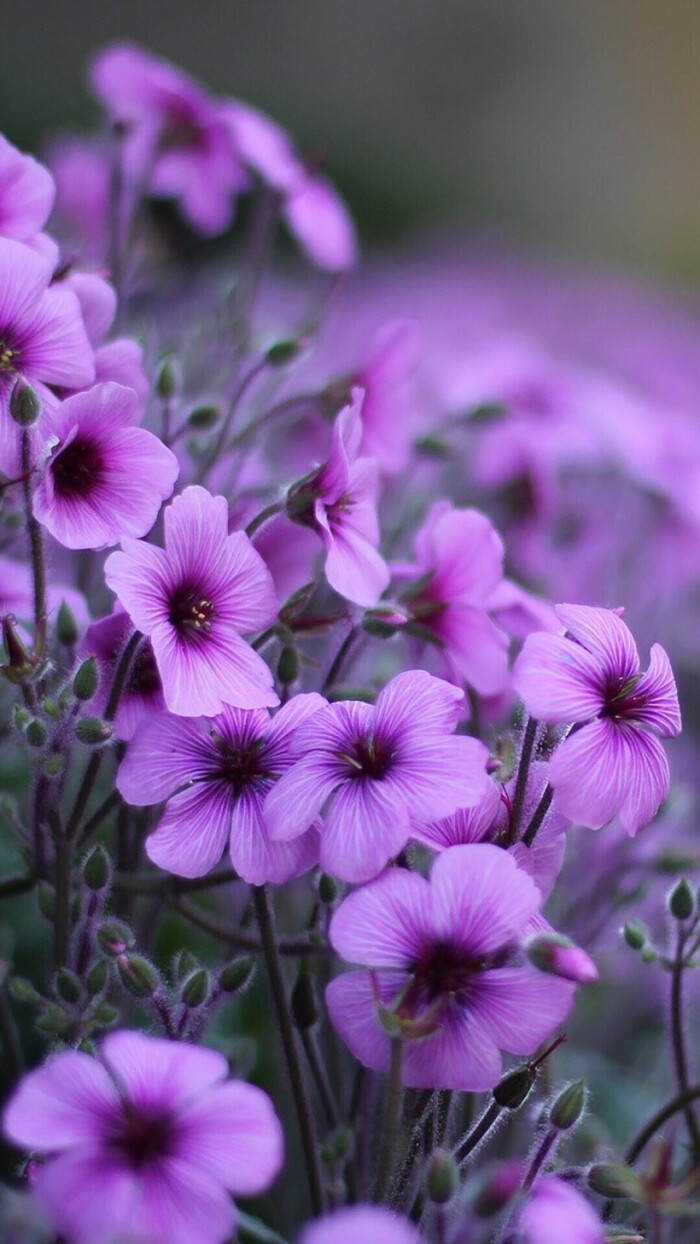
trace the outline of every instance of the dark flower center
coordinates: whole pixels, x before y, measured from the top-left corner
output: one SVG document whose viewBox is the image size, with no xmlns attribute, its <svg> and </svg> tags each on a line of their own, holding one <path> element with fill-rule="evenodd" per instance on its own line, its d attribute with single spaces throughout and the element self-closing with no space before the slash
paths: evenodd
<svg viewBox="0 0 700 1244">
<path fill-rule="evenodd" d="M 151 645 L 148 640 L 144 640 L 138 649 L 130 670 L 127 689 L 130 694 L 152 695 L 161 690 L 162 684 Z"/>
<path fill-rule="evenodd" d="M 634 720 L 646 705 L 648 701 L 648 697 L 645 693 L 635 694 L 635 690 L 642 676 L 638 674 L 627 678 L 608 679 L 604 692 L 604 706 L 600 714 L 601 717 L 616 720 Z"/>
<path fill-rule="evenodd" d="M 16 370 L 16 360 L 18 351 L 10 346 L 4 339 L 0 339 L 0 372 L 12 372 Z"/>
<path fill-rule="evenodd" d="M 212 737 L 221 755 L 221 761 L 213 775 L 216 780 L 222 780 L 230 786 L 235 796 L 239 796 L 247 788 L 253 787 L 264 781 L 269 781 L 277 775 L 266 767 L 265 740 L 261 738 L 239 746 L 234 745 L 213 731 Z"/>
<path fill-rule="evenodd" d="M 104 464 L 101 454 L 93 442 L 78 437 L 65 447 L 54 459 L 51 466 L 55 491 L 60 497 L 83 496 L 88 495 L 103 472 Z"/>
<path fill-rule="evenodd" d="M 350 751 L 341 754 L 341 758 L 347 762 L 350 768 L 349 776 L 354 779 L 366 778 L 381 779 L 390 771 L 395 755 L 395 751 L 391 743 L 371 734 L 355 740 Z"/>
<path fill-rule="evenodd" d="M 506 946 L 488 955 L 473 955 L 463 948 L 447 942 L 435 942 L 427 945 L 411 968 L 413 979 L 398 1008 L 398 1014 L 405 1018 L 415 1018 L 425 1008 L 451 995 L 463 1003 L 475 976 L 484 971 L 505 966 L 513 957 L 513 947 Z"/>
<path fill-rule="evenodd" d="M 174 592 L 170 599 L 169 619 L 182 638 L 192 641 L 200 640 L 210 633 L 216 614 L 213 602 L 196 588 L 188 584 L 184 584 Z"/>
<path fill-rule="evenodd" d="M 109 1142 L 111 1148 L 121 1153 L 132 1168 L 138 1171 L 160 1159 L 170 1156 L 174 1150 L 175 1132 L 172 1116 L 167 1113 L 150 1117 L 142 1114 L 127 1104 L 118 1126 Z"/>
</svg>

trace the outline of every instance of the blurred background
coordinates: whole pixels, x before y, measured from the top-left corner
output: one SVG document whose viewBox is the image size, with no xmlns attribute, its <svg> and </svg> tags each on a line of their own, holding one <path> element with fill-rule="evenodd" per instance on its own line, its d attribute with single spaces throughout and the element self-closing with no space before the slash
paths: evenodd
<svg viewBox="0 0 700 1244">
<path fill-rule="evenodd" d="M 182 65 L 219 93 L 235 93 L 269 111 L 296 134 L 304 151 L 322 158 L 355 212 L 366 242 L 384 242 L 439 226 L 494 231 L 580 257 L 597 257 L 694 283 L 700 276 L 700 74 L 700 4 L 695 0 L 526 0 L 230 0 L 24 0 L 4 25 L 0 66 L 0 127 L 14 143 L 36 149 L 53 127 L 87 126 L 95 114 L 83 86 L 85 63 L 94 49 L 109 40 L 127 37 Z"/>
</svg>

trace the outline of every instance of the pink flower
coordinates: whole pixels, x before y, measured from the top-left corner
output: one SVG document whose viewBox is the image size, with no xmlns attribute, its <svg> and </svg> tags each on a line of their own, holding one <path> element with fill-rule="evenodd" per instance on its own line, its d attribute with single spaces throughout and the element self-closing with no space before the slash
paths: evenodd
<svg viewBox="0 0 700 1244">
<path fill-rule="evenodd" d="M 326 994 L 331 1020 L 358 1060 L 374 1070 L 387 1070 L 391 1038 L 379 1017 L 379 1006 L 393 1012 L 404 1039 L 404 1082 L 409 1086 L 484 1091 L 494 1086 L 501 1074 L 501 1050 L 529 1056 L 569 1012 L 574 991 L 570 983 L 537 972 L 520 954 L 517 946 L 532 920 L 538 916 L 542 898 L 534 883 L 508 853 L 488 844 L 448 848 L 434 860 L 430 880 L 403 869 L 392 869 L 346 898 L 331 921 L 330 938 L 335 950 L 348 962 L 361 964 L 365 970 L 342 975 L 330 983 Z"/>
<path fill-rule="evenodd" d="M 357 1205 L 337 1210 L 332 1214 L 307 1225 L 300 1238 L 300 1244 L 356 1244 L 363 1240 L 368 1244 L 421 1244 L 423 1238 L 414 1225 L 407 1220 L 380 1206 Z"/>
<path fill-rule="evenodd" d="M 398 568 L 402 576 L 413 575 L 418 582 L 404 591 L 403 596 L 419 633 L 428 635 L 439 645 L 451 676 L 459 682 L 465 681 L 481 695 L 494 696 L 506 686 L 508 639 L 489 617 L 490 598 L 502 581 L 504 548 L 500 537 L 486 516 L 473 509 L 457 509 L 447 501 L 437 501 L 431 508 L 415 540 L 417 563 Z"/>
<path fill-rule="evenodd" d="M 317 472 L 290 491 L 291 514 L 299 521 L 311 526 L 320 536 L 327 551 L 325 573 L 329 583 L 341 595 L 358 604 L 368 606 L 375 605 L 389 582 L 389 569 L 378 551 L 379 533 L 376 506 L 378 487 L 378 470 L 375 460 L 358 456 L 362 437 L 361 411 L 363 396 L 362 390 L 354 389 L 351 404 L 341 411 L 334 424 L 332 448 L 328 460 Z M 308 496 L 310 500 L 308 508 L 301 511 L 294 509 L 295 502 Z"/>
<path fill-rule="evenodd" d="M 670 737 L 680 734 L 681 720 L 674 678 L 666 652 L 658 643 L 652 646 L 648 671 L 641 673 L 639 656 L 629 629 L 616 612 L 587 606 L 559 605 L 555 609 L 567 635 L 536 633 L 527 638 L 514 668 L 514 684 L 531 715 L 552 724 L 573 723 L 582 726 L 562 741 L 549 763 L 549 777 L 560 811 L 571 820 L 597 830 L 617 815 L 630 835 L 651 820 L 668 793 L 670 779 L 667 759 L 657 736 Z"/>
<path fill-rule="evenodd" d="M 54 181 L 49 171 L 29 155 L 21 153 L 0 134 L 0 236 L 26 242 L 32 240 L 44 227 L 52 209 L 55 192 Z"/>
<path fill-rule="evenodd" d="M 50 453 L 34 497 L 34 514 L 61 544 L 73 549 L 103 548 L 116 544 L 125 536 L 142 537 L 152 528 L 162 503 L 171 494 L 179 472 L 178 459 L 155 435 L 134 425 L 138 416 L 139 399 L 132 390 L 113 383 L 104 383 L 68 398 L 43 419 L 42 431 L 49 435 Z"/>
<path fill-rule="evenodd" d="M 271 721 L 266 710 L 244 710 L 227 707 L 215 719 L 181 719 L 165 714 L 141 722 L 118 773 L 117 786 L 125 800 L 139 806 L 167 801 L 165 812 L 146 845 L 149 858 L 166 871 L 189 877 L 202 876 L 218 863 L 228 847 L 233 868 L 249 884 L 281 883 L 308 871 L 318 860 L 318 833 L 315 826 L 290 842 L 271 842 L 263 816 L 263 801 L 277 778 L 293 764 L 292 744 L 299 727 L 327 703 L 316 693 L 298 695 L 285 704 Z"/>
<path fill-rule="evenodd" d="M 199 486 L 190 486 L 165 511 L 165 550 L 134 539 L 124 539 L 121 552 L 111 553 L 105 564 L 105 579 L 133 620 L 135 627 L 150 638 L 168 709 L 183 716 L 217 715 L 226 703 L 249 709 L 276 704 L 272 675 L 266 664 L 241 636 L 269 625 L 277 611 L 271 575 L 243 532 L 228 534 L 228 507 L 224 497 L 215 497 Z"/>
<path fill-rule="evenodd" d="M 547 1175 L 538 1180 L 518 1218 L 519 1237 L 523 1244 L 565 1244 L 604 1244 L 605 1236 L 604 1228 L 594 1209 L 574 1187 L 553 1175 Z"/>
<path fill-rule="evenodd" d="M 48 1157 L 34 1171 L 33 1187 L 56 1232 L 70 1238 L 72 1244 L 117 1244 L 127 1238 L 137 1244 L 224 1244 L 234 1230 L 236 1215 L 229 1193 L 250 1197 L 268 1188 L 281 1168 L 283 1152 L 282 1128 L 267 1095 L 254 1086 L 227 1079 L 228 1065 L 223 1055 L 212 1050 L 120 1030 L 103 1039 L 97 1059 L 76 1050 L 62 1051 L 23 1079 L 6 1108 L 3 1123 L 5 1135 L 19 1147 Z"/>
<path fill-rule="evenodd" d="M 265 814 L 273 840 L 287 841 L 304 831 L 326 806 L 320 856 L 322 869 L 354 883 L 372 878 L 406 845 L 413 825 L 479 800 L 488 781 L 485 771 L 486 749 L 477 739 L 452 733 L 464 708 L 462 691 L 422 671 L 408 671 L 393 678 L 379 694 L 376 705 L 347 701 L 325 706 L 297 731 L 295 741 L 296 763 L 275 785 L 265 801 Z"/>
</svg>

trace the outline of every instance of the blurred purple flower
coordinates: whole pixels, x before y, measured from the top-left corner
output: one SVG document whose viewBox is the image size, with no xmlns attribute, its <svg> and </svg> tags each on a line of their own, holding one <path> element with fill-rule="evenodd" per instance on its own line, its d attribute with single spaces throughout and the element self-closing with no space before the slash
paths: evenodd
<svg viewBox="0 0 700 1244">
<path fill-rule="evenodd" d="M 592 1206 L 574 1187 L 553 1175 L 544 1175 L 535 1185 L 518 1217 L 519 1239 L 524 1244 L 570 1244 L 604 1244 L 605 1236 L 604 1227 Z"/>
<path fill-rule="evenodd" d="M 681 733 L 681 720 L 675 683 L 666 651 L 656 643 L 651 649 L 649 670 L 641 673 L 639 656 L 629 629 L 615 611 L 576 605 L 558 605 L 555 611 L 568 632 L 565 636 L 539 633 L 528 636 L 514 668 L 514 683 L 531 715 L 552 724 L 575 723 L 583 726 L 560 743 L 549 764 L 549 777 L 560 811 L 571 820 L 597 830 L 617 815 L 630 835 L 651 820 L 668 793 L 670 779 L 666 755 L 656 736 L 671 737 Z"/>
<path fill-rule="evenodd" d="M 365 391 L 362 413 L 363 436 L 362 451 L 377 460 L 382 471 L 390 476 L 405 471 L 409 463 L 412 443 L 418 432 L 419 420 L 415 389 L 415 375 L 419 353 L 419 332 L 414 321 L 406 319 L 392 320 L 376 334 L 371 344 L 367 361 L 355 379 Z"/>
<path fill-rule="evenodd" d="M 0 236 L 26 242 L 32 240 L 43 228 L 52 210 L 56 186 L 49 170 L 33 158 L 19 151 L 0 134 Z"/>
<path fill-rule="evenodd" d="M 161 682 L 150 641 L 143 638 L 136 651 L 119 702 L 113 725 L 117 738 L 127 741 L 132 738 L 138 724 L 145 717 L 151 718 L 165 708 Z M 80 647 L 79 654 L 82 658 L 93 655 L 97 658 L 99 670 L 98 690 L 90 701 L 90 712 L 100 715 L 104 713 L 119 659 L 134 629 L 129 616 L 120 606 L 112 614 L 93 623 L 88 629 Z"/>
<path fill-rule="evenodd" d="M 265 627 L 273 620 L 277 607 L 270 574 L 244 532 L 228 533 L 228 507 L 224 497 L 215 497 L 202 487 L 190 485 L 165 511 L 165 550 L 134 539 L 123 540 L 123 551 L 112 553 L 105 563 L 105 579 L 132 618 L 135 627 L 150 638 L 169 711 L 186 716 L 217 715 L 226 703 L 249 709 L 278 703 L 269 667 L 241 636 Z"/>
<path fill-rule="evenodd" d="M 236 1215 L 229 1193 L 250 1197 L 268 1188 L 282 1166 L 283 1132 L 268 1096 L 251 1084 L 227 1080 L 228 1064 L 223 1055 L 213 1050 L 121 1030 L 103 1039 L 97 1059 L 76 1050 L 64 1050 L 22 1080 L 6 1108 L 3 1121 L 5 1135 L 18 1146 L 48 1158 L 34 1169 L 33 1186 L 55 1230 L 77 1244 L 116 1244 L 125 1239 L 154 1244 L 223 1244 L 234 1230 Z"/>
<path fill-rule="evenodd" d="M 362 1239 L 369 1244 L 421 1244 L 423 1238 L 416 1227 L 406 1219 L 381 1206 L 356 1205 L 337 1210 L 330 1215 L 307 1225 L 300 1236 L 300 1244 L 355 1244 Z"/>
<path fill-rule="evenodd" d="M 329 933 L 334 948 L 347 962 L 362 964 L 367 970 L 343 974 L 329 984 L 326 995 L 331 1020 L 358 1060 L 374 1070 L 387 1070 L 391 1039 L 377 1012 L 380 1005 L 392 1012 L 404 1035 L 404 1082 L 409 1086 L 484 1091 L 494 1086 L 501 1074 L 501 1050 L 529 1056 L 569 1011 L 573 996 L 572 984 L 540 973 L 522 958 L 517 945 L 538 913 L 542 902 L 538 888 L 508 853 L 494 846 L 479 844 L 449 848 L 435 859 L 429 881 L 404 869 L 392 869 L 345 899 L 333 917 Z"/>
</svg>

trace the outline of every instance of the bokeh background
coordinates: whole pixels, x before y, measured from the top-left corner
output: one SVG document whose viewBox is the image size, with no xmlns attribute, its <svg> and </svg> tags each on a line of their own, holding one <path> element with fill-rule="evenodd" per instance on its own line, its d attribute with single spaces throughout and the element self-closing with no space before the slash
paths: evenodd
<svg viewBox="0 0 700 1244">
<path fill-rule="evenodd" d="M 89 53 L 108 40 L 126 36 L 183 65 L 219 92 L 239 95 L 270 111 L 297 134 L 304 149 L 324 159 L 355 212 L 368 245 L 438 226 L 496 231 L 574 256 L 594 257 L 656 272 L 693 285 L 700 277 L 700 5 L 694 0 L 353 0 L 28 0 L 8 5 L 0 52 L 0 127 L 14 142 L 34 149 L 59 120 L 63 126 L 86 126 L 94 114 L 82 82 Z"/>
</svg>

